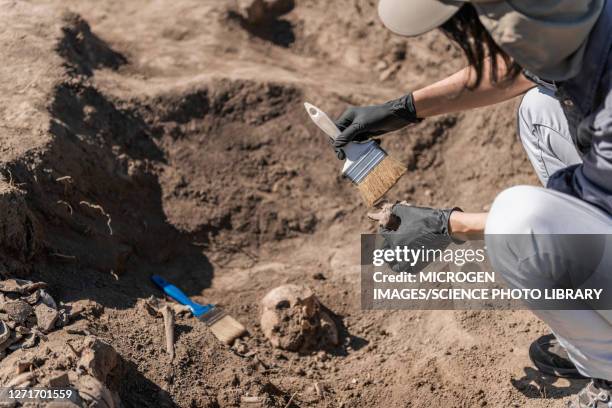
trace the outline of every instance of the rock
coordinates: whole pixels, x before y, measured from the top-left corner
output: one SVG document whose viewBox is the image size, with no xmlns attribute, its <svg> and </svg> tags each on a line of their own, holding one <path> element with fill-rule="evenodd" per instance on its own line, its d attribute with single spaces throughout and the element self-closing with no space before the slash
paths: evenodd
<svg viewBox="0 0 612 408">
<path fill-rule="evenodd" d="M 40 290 L 36 290 L 26 297 L 22 297 L 20 298 L 29 304 L 29 305 L 34 306 L 40 299 Z"/>
<path fill-rule="evenodd" d="M 4 311 L 8 316 L 12 320 L 17 323 L 24 323 L 34 310 L 29 304 L 21 300 L 9 300 L 0 305 L 0 310 Z"/>
<path fill-rule="evenodd" d="M 80 300 L 70 304 L 70 308 L 68 312 L 69 318 L 71 321 L 80 316 L 86 316 L 99 317 L 102 313 L 104 309 L 102 305 L 92 300 L 84 299 L 85 300 Z"/>
<path fill-rule="evenodd" d="M 8 279 L 0 282 L 0 292 L 9 293 L 28 294 L 39 288 L 45 288 L 47 285 L 43 282 L 37 282 L 35 283 L 31 281 L 19 279 Z"/>
<path fill-rule="evenodd" d="M 24 337 L 22 341 L 12 344 L 8 349 L 13 351 L 22 348 L 26 349 L 34 347 L 36 345 L 37 339 L 38 337 L 36 333 L 30 333 Z"/>
<path fill-rule="evenodd" d="M 247 353 L 248 351 L 248 347 L 241 339 L 237 339 L 234 341 L 233 348 L 238 354 L 243 355 Z"/>
<path fill-rule="evenodd" d="M 120 376 L 120 358 L 111 346 L 94 337 L 73 336 L 64 332 L 52 332 L 43 346 L 26 350 L 20 349 L 0 360 L 0 385 L 6 388 L 9 384 L 25 386 L 52 387 L 70 387 L 76 390 L 85 402 L 78 405 L 70 405 L 70 407 L 82 406 L 104 408 L 121 406 L 118 395 L 109 384 Z M 35 329 L 31 330 L 31 336 L 44 336 Z M 55 405 L 59 407 L 68 407 L 68 405 Z"/>
<path fill-rule="evenodd" d="M 4 387 L 24 387 L 23 383 L 24 384 L 29 384 L 31 380 L 35 377 L 35 373 L 31 372 L 25 372 L 17 375 L 10 380 L 9 380 L 7 384 L 4 385 Z"/>
<path fill-rule="evenodd" d="M 55 309 L 50 307 L 44 303 L 39 303 L 34 307 L 34 311 L 36 316 L 37 322 L 37 326 L 43 333 L 47 333 L 53 329 L 59 315 L 58 311 Z"/>
<path fill-rule="evenodd" d="M 81 357 L 78 363 L 78 366 L 84 369 L 93 376 L 101 381 L 105 381 L 108 374 L 114 369 L 117 364 L 119 359 L 116 352 L 112 346 L 96 338 L 89 338 L 86 342 L 81 353 Z"/>
<path fill-rule="evenodd" d="M 68 387 L 70 384 L 69 377 L 67 373 L 65 372 L 57 371 L 59 372 L 51 373 L 48 377 L 47 383 L 49 387 Z"/>
<path fill-rule="evenodd" d="M 19 361 L 17 362 L 15 372 L 18 374 L 20 374 L 30 370 L 30 369 L 33 365 L 33 361 L 29 360 L 25 361 Z"/>
<path fill-rule="evenodd" d="M 11 336 L 11 331 L 4 321 L 0 321 L 0 345 L 6 342 Z"/>
<path fill-rule="evenodd" d="M 88 407 L 111 408 L 119 407 L 120 403 L 118 397 L 113 393 L 101 382 L 97 379 L 89 375 L 85 375 L 79 378 L 77 386 L 78 391 L 81 398 L 86 401 Z"/>
<path fill-rule="evenodd" d="M 22 335 L 19 334 L 13 331 L 14 332 L 11 332 L 9 337 L 2 343 L 0 343 L 0 352 L 4 352 L 16 342 L 21 340 L 22 336 Z"/>
<path fill-rule="evenodd" d="M 338 345 L 338 333 L 336 325 L 315 296 L 311 289 L 304 286 L 293 285 L 289 284 L 278 287 L 270 291 L 261 301 L 262 311 L 260 322 L 264 334 L 273 346 L 282 349 L 292 351 L 305 351 L 330 347 Z"/>
</svg>

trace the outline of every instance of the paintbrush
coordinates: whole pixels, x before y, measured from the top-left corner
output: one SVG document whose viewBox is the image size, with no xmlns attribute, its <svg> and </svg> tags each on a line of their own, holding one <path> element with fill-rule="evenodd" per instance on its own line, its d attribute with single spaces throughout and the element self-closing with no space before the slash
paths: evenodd
<svg viewBox="0 0 612 408">
<path fill-rule="evenodd" d="M 151 279 L 157 286 L 163 290 L 166 295 L 189 308 L 194 316 L 205 323 L 219 340 L 226 344 L 231 345 L 237 337 L 238 338 L 247 333 L 246 328 L 239 322 L 229 315 L 221 308 L 212 304 L 202 305 L 192 301 L 181 289 L 171 284 L 161 277 L 157 275 L 152 275 Z"/>
<path fill-rule="evenodd" d="M 346 157 L 342 174 L 356 184 L 366 205 L 371 208 L 382 198 L 407 170 L 403 164 L 390 156 L 373 140 L 361 143 L 350 142 L 342 148 Z M 304 103 L 305 108 L 313 122 L 334 141 L 341 132 L 327 114 L 310 103 Z"/>
</svg>

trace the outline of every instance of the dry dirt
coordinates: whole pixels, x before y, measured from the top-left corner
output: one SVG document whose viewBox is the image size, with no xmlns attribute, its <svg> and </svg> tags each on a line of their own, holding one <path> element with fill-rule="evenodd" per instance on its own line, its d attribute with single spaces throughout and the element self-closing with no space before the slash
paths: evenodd
<svg viewBox="0 0 612 408">
<path fill-rule="evenodd" d="M 463 65 L 460 56 L 438 32 L 410 41 L 392 36 L 377 22 L 373 0 L 297 0 L 294 9 L 259 28 L 243 20 L 234 2 L 223 0 L 55 1 L 2 1 L 0 17 L 0 185 L 0 274 L 48 283 L 48 292 L 67 309 L 79 304 L 84 311 L 31 348 L 14 351 L 0 363 L 2 385 L 16 372 L 35 372 L 40 383 L 58 370 L 71 370 L 70 384 L 94 377 L 108 387 L 102 407 L 120 402 L 125 407 L 233 407 L 237 406 L 312 407 L 558 407 L 584 384 L 541 377 L 529 364 L 527 345 L 546 330 L 529 312 L 417 311 L 363 312 L 359 302 L 359 233 L 374 230 L 354 189 L 338 176 L 340 166 L 323 135 L 309 122 L 301 104 L 308 100 L 337 116 L 347 104 L 380 102 L 444 76 Z M 515 101 L 487 109 L 431 119 L 418 126 L 384 138 L 384 148 L 409 165 L 409 171 L 388 197 L 433 206 L 457 205 L 467 210 L 483 210 L 503 187 L 536 181 L 515 134 Z M 272 349 L 259 326 L 259 302 L 268 290 L 285 282 L 310 286 L 340 326 L 340 346 L 300 353 Z M 251 335 L 231 348 L 221 345 L 203 325 L 186 315 L 177 318 L 175 360 L 166 355 L 163 322 L 145 311 L 143 299 L 161 295 L 148 279 L 151 273 L 159 273 L 187 290 L 197 300 L 219 303 L 247 327 Z M 99 355 L 82 362 L 92 346 Z"/>
</svg>

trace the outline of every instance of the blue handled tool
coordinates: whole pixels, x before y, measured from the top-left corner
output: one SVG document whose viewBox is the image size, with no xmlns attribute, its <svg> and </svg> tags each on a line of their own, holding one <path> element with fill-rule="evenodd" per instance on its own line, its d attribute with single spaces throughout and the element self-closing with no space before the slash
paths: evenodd
<svg viewBox="0 0 612 408">
<path fill-rule="evenodd" d="M 235 339 L 243 335 L 247 332 L 245 327 L 224 311 L 223 309 L 212 304 L 202 305 L 191 300 L 181 289 L 167 281 L 159 275 L 152 275 L 151 280 L 170 297 L 180 303 L 188 307 L 194 316 L 206 324 L 217 338 L 227 344 L 232 344 Z"/>
<path fill-rule="evenodd" d="M 194 317 L 198 317 L 210 311 L 215 306 L 211 304 L 201 305 L 191 300 L 181 289 L 174 285 L 168 282 L 159 275 L 152 275 L 151 278 L 154 283 L 160 288 L 169 296 L 178 302 L 188 307 L 191 311 Z"/>
</svg>

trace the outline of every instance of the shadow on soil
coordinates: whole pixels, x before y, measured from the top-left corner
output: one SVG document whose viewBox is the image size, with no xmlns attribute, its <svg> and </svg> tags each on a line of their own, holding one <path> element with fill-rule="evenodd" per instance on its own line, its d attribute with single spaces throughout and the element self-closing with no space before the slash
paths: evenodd
<svg viewBox="0 0 612 408">
<path fill-rule="evenodd" d="M 164 153 L 155 144 L 155 134 L 136 112 L 119 108 L 93 88 L 82 84 L 61 84 L 57 89 L 50 111 L 53 117 L 50 129 L 55 139 L 44 156 L 43 172 L 36 174 L 30 197 L 32 208 L 45 226 L 44 246 L 46 255 L 36 270 L 37 277 L 49 283 L 56 294 L 68 301 L 89 298 L 107 307 L 130 308 L 137 299 L 162 294 L 150 281 L 150 274 L 158 274 L 184 289 L 188 295 L 194 295 L 209 287 L 213 277 L 213 267 L 192 235 L 178 230 L 167 221 L 162 202 L 162 190 L 155 172 L 156 165 L 165 163 Z M 28 178 L 27 171 L 22 171 L 22 176 Z"/>
<path fill-rule="evenodd" d="M 546 398 L 559 399 L 576 394 L 587 384 L 587 380 L 564 379 L 563 382 L 569 382 L 569 384 L 564 386 L 554 385 L 561 380 L 552 376 L 546 375 L 531 367 L 524 367 L 524 376 L 518 379 L 512 379 L 511 382 L 514 387 L 525 396 L 532 399 L 539 399 Z"/>
<path fill-rule="evenodd" d="M 264 23 L 252 24 L 239 14 L 235 12 L 230 12 L 229 17 L 230 19 L 238 22 L 243 29 L 252 35 L 261 39 L 269 42 L 280 47 L 287 48 L 295 42 L 296 38 L 293 25 L 290 21 L 280 18 L 274 18 Z"/>
</svg>

